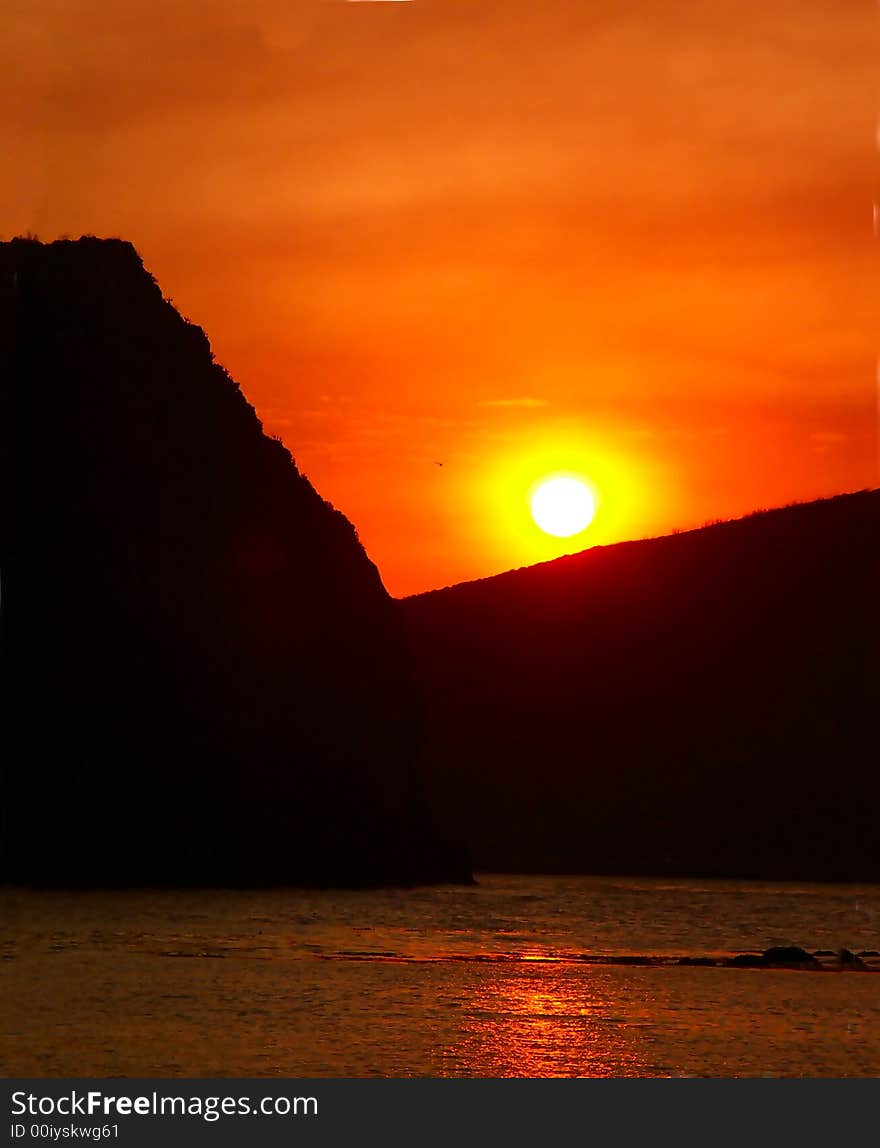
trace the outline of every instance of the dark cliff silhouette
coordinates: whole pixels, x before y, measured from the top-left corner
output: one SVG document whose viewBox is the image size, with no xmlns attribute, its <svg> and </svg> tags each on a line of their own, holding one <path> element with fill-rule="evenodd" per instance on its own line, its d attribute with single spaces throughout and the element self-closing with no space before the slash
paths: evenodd
<svg viewBox="0 0 880 1148">
<path fill-rule="evenodd" d="M 3 497 L 2 542 L 4 878 L 19 882 L 63 884 L 216 883 L 374 884 L 469 878 L 464 856 L 445 842 L 431 821 L 414 765 L 421 735 L 419 706 L 401 639 L 399 616 L 349 522 L 318 495 L 279 442 L 267 437 L 236 383 L 214 362 L 207 338 L 166 301 L 130 243 L 86 238 L 49 244 L 19 239 L 0 245 L 3 353 Z"/>
<path fill-rule="evenodd" d="M 430 765 L 437 801 L 451 813 L 460 807 L 477 868 L 569 872 L 815 879 L 880 879 L 880 729 L 880 490 L 784 508 L 678 535 L 593 549 L 574 556 L 412 598 L 402 603 L 430 712 Z"/>
</svg>

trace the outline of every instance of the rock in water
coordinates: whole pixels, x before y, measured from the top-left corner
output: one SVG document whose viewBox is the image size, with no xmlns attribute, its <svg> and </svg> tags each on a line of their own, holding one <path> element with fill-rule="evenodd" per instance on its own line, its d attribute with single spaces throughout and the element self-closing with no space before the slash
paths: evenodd
<svg viewBox="0 0 880 1148">
<path fill-rule="evenodd" d="M 797 946 L 775 946 L 767 949 L 761 954 L 755 954 L 747 953 L 738 955 L 724 962 L 728 967 L 739 968 L 820 969 L 821 965 L 814 956 Z"/>
<path fill-rule="evenodd" d="M 844 947 L 837 952 L 838 963 L 841 968 L 853 970 L 865 970 L 867 967 L 862 959 L 851 951 Z"/>
<path fill-rule="evenodd" d="M 816 958 L 798 946 L 774 946 L 765 950 L 762 956 L 765 966 L 772 967 L 798 967 L 819 968 L 819 963 Z"/>
<path fill-rule="evenodd" d="M 21 239 L 0 245 L 3 458 L 2 591 L 4 677 L 4 877 L 19 882 L 62 884 L 200 883 L 364 884 L 469 878 L 464 858 L 443 841 L 429 818 L 415 766 L 421 734 L 419 708 L 390 598 L 346 518 L 317 494 L 281 443 L 268 437 L 237 385 L 214 360 L 205 334 L 174 311 L 128 242 L 90 238 L 46 244 Z"/>
</svg>

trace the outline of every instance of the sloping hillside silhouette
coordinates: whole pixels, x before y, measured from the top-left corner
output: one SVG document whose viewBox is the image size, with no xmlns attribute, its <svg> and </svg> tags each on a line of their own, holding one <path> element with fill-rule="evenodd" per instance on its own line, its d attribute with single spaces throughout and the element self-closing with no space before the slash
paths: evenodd
<svg viewBox="0 0 880 1148">
<path fill-rule="evenodd" d="M 404 600 L 402 604 L 430 712 L 430 763 L 437 799 L 469 832 L 477 868 L 569 872 L 813 879 L 880 879 L 878 728 L 880 693 L 880 490 L 783 508 L 677 535 L 593 549 L 552 562 Z"/>
<path fill-rule="evenodd" d="M 8 880 L 51 884 L 216 883 L 366 884 L 468 878 L 467 864 L 431 823 L 414 763 L 422 736 L 417 696 L 401 639 L 399 617 L 351 524 L 317 494 L 280 443 L 268 437 L 234 380 L 215 362 L 204 333 L 177 314 L 127 242 L 88 238 L 44 244 L 20 239 L 0 245 L 3 345 L 12 349 L 3 387 L 5 499 L 2 540 L 4 877 Z"/>
</svg>

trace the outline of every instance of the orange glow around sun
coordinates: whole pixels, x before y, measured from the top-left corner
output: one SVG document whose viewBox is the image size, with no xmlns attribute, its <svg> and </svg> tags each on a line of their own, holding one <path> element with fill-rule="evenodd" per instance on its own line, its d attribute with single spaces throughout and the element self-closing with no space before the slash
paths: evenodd
<svg viewBox="0 0 880 1148">
<path fill-rule="evenodd" d="M 542 435 L 532 434 L 510 444 L 509 451 L 478 471 L 465 471 L 448 497 L 473 508 L 459 526 L 469 534 L 469 543 L 481 562 L 510 565 L 511 554 L 519 557 L 518 565 L 544 561 L 589 547 L 651 532 L 651 524 L 670 500 L 672 483 L 638 456 L 617 448 L 598 431 L 592 436 L 580 431 L 549 426 Z"/>
</svg>

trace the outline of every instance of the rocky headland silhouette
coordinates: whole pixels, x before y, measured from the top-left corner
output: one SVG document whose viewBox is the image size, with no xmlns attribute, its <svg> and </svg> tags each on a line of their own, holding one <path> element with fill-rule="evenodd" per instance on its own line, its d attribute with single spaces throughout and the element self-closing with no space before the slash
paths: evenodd
<svg viewBox="0 0 880 1148">
<path fill-rule="evenodd" d="M 505 871 L 852 881 L 880 879 L 880 767 L 880 491 L 867 491 L 773 510 L 671 536 L 594 548 L 576 555 L 404 600 L 402 606 L 427 703 L 430 731 L 429 771 L 436 800 L 470 837 L 476 868 Z"/>
<path fill-rule="evenodd" d="M 0 244 L 0 334 L 3 348 L 0 575 L 3 687 L 2 880 L 53 885 L 224 884 L 376 885 L 471 879 L 464 838 L 479 869 L 816 880 L 880 880 L 878 738 L 880 723 L 880 491 L 870 491 L 774 510 L 676 535 L 610 546 L 398 602 L 390 600 L 351 523 L 317 494 L 281 443 L 267 436 L 234 380 L 214 360 L 204 332 L 178 315 L 127 242 L 89 238 L 45 244 L 27 238 Z"/>
<path fill-rule="evenodd" d="M 419 698 L 402 639 L 399 613 L 347 519 L 318 495 L 280 442 L 268 437 L 235 381 L 215 362 L 205 333 L 177 314 L 128 242 L 87 238 L 46 244 L 23 238 L 0 244 L 3 448 L 2 593 L 3 659 L 3 879 L 57 885 L 197 884 L 360 885 L 470 879 L 468 859 L 431 818 L 416 763 L 422 736 Z"/>
</svg>

